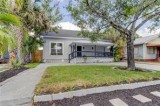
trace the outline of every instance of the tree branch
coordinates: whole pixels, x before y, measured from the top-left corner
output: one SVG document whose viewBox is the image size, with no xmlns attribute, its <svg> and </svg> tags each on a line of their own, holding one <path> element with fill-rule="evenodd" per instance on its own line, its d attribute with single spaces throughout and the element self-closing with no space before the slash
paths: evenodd
<svg viewBox="0 0 160 106">
<path fill-rule="evenodd" d="M 104 16 L 104 14 L 98 12 L 90 6 L 89 2 L 90 1 L 86 0 L 86 4 L 93 13 L 94 13 L 99 17 L 105 20 L 114 28 L 118 30 L 122 33 L 126 35 L 128 35 L 129 31 L 116 23 L 117 22 L 112 21 L 108 16 Z"/>
<path fill-rule="evenodd" d="M 158 12 L 148 17 L 139 24 L 135 29 L 135 31 L 136 31 L 148 21 L 153 18 L 155 17 L 159 17 L 160 16 L 160 12 Z"/>
<path fill-rule="evenodd" d="M 143 4 L 140 8 L 140 10 L 139 8 L 134 16 L 133 21 L 125 28 L 128 28 L 132 23 L 131 29 L 135 28 L 136 22 L 139 18 L 139 17 L 145 9 L 155 3 L 157 0 L 152 1 L 148 2 L 144 7 Z M 145 0 L 142 2 L 144 3 L 145 1 Z"/>
</svg>

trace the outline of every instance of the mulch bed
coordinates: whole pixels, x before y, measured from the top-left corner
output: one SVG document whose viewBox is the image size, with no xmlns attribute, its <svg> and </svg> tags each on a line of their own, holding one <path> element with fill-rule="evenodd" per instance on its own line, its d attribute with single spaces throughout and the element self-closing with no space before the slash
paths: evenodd
<svg viewBox="0 0 160 106">
<path fill-rule="evenodd" d="M 155 85 L 151 86 L 143 87 L 131 90 L 117 90 L 115 91 L 102 93 L 94 94 L 89 95 L 80 97 L 75 97 L 68 99 L 59 100 L 55 101 L 42 102 L 34 103 L 33 106 L 79 106 L 83 104 L 92 103 L 95 105 L 93 106 L 114 106 L 108 101 L 111 99 L 119 98 L 123 100 L 126 103 L 130 105 L 128 106 L 160 106 L 160 98 L 152 95 L 151 96 L 150 92 L 155 91 L 160 91 L 160 83 L 159 85 Z M 145 103 L 141 103 L 133 98 L 132 96 L 137 95 L 137 94 L 141 94 L 148 98 L 152 99 L 152 102 Z"/>
<path fill-rule="evenodd" d="M 21 72 L 22 72 L 27 69 L 29 68 L 21 67 L 23 68 L 17 69 L 11 69 L 1 72 L 0 73 L 0 82 L 4 81 L 9 78 L 14 76 Z"/>
</svg>

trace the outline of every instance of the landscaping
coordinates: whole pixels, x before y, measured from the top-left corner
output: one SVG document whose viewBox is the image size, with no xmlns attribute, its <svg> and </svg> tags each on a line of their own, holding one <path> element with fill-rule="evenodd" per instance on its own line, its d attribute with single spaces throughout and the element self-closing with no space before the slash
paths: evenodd
<svg viewBox="0 0 160 106">
<path fill-rule="evenodd" d="M 40 64 L 42 63 L 29 63 L 24 66 L 27 68 L 35 68 L 36 67 Z"/>
<path fill-rule="evenodd" d="M 0 73 L 0 82 L 5 81 L 5 80 L 18 74 L 21 72 L 25 71 L 26 69 L 33 68 L 37 67 L 40 63 L 29 63 L 23 66 L 19 66 L 21 67 L 15 69 L 10 67 L 9 69 L 9 67 L 9 65 L 4 65 L 6 66 L 4 67 L 0 68 L 0 71 L 3 71 L 1 72 Z M 7 66 L 8 66 L 8 67 L 5 67 Z"/>
<path fill-rule="evenodd" d="M 131 71 L 120 69 L 116 68 L 118 67 L 108 66 L 100 66 L 86 65 L 84 66 L 77 65 L 73 66 L 54 66 L 48 67 L 43 76 L 40 82 L 36 87 L 35 92 L 36 95 L 48 94 L 52 93 L 56 93 L 70 91 L 80 89 L 90 88 L 95 87 L 111 85 L 116 84 L 129 83 L 133 82 L 146 81 L 158 79 L 160 78 L 160 72 L 136 71 Z"/>
<path fill-rule="evenodd" d="M 25 71 L 27 68 L 23 67 L 24 68 L 16 69 L 9 69 L 2 72 L 0 72 L 0 82 L 4 81 L 9 78 L 14 76 L 21 72 Z"/>
</svg>

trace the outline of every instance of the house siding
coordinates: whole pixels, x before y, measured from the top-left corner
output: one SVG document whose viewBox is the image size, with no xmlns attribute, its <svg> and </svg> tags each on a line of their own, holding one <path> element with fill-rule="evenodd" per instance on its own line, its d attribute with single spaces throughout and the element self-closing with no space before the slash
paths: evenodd
<svg viewBox="0 0 160 106">
<path fill-rule="evenodd" d="M 136 59 L 143 59 L 144 57 L 144 56 L 143 52 L 144 54 L 143 49 L 144 49 L 143 45 L 137 45 L 134 47 L 138 48 L 138 53 L 134 53 L 135 60 Z"/>
<path fill-rule="evenodd" d="M 44 42 L 44 46 L 43 49 L 44 47 L 43 52 L 43 58 L 44 62 L 53 62 L 53 61 L 57 62 L 55 61 L 60 62 L 67 62 L 68 60 L 68 54 L 71 53 L 71 49 L 69 45 L 73 42 L 71 41 L 76 41 L 73 39 L 69 39 L 69 40 L 58 38 L 44 38 L 45 44 Z M 63 55 L 50 55 L 50 43 L 52 42 L 63 43 Z"/>
</svg>

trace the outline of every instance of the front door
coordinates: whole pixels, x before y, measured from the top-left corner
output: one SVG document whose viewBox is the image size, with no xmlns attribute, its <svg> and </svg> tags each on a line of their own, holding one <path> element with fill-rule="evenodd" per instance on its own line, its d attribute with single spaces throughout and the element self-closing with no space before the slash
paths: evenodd
<svg viewBox="0 0 160 106">
<path fill-rule="evenodd" d="M 77 57 L 81 57 L 82 55 L 82 51 L 81 53 L 82 49 L 82 46 L 77 46 Z"/>
</svg>

